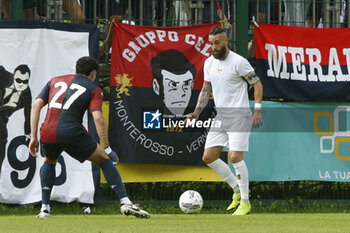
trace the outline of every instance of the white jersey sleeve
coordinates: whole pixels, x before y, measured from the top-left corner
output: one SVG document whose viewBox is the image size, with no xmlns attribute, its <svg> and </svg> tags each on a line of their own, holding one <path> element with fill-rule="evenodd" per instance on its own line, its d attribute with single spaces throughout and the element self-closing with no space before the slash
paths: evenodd
<svg viewBox="0 0 350 233">
<path fill-rule="evenodd" d="M 254 70 L 252 66 L 250 64 L 247 59 L 243 58 L 242 60 L 241 58 L 240 64 L 239 62 L 237 73 L 238 71 L 239 76 L 244 77 L 250 73 L 255 71 Z"/>
<path fill-rule="evenodd" d="M 208 59 L 206 59 L 203 67 L 204 78 L 204 82 L 211 83 L 210 79 L 209 70 Z"/>
</svg>

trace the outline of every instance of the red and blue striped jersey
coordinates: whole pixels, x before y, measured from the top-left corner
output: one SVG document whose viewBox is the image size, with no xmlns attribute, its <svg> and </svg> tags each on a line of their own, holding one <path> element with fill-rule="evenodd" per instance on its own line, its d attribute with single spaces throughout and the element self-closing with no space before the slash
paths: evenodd
<svg viewBox="0 0 350 233">
<path fill-rule="evenodd" d="M 80 73 L 76 75 L 67 75 L 55 77 L 50 80 L 41 91 L 37 98 L 43 99 L 48 106 L 45 120 L 40 129 L 41 141 L 44 143 L 68 143 L 73 140 L 82 133 L 87 134 L 86 130 L 82 124 L 83 117 L 86 110 L 90 113 L 97 110 L 102 112 L 102 103 L 103 97 L 102 90 L 97 86 L 88 78 Z"/>
</svg>

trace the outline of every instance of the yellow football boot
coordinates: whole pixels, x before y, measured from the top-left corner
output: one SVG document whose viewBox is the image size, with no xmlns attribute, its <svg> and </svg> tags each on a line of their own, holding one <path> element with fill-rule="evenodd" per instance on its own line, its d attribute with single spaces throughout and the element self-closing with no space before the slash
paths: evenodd
<svg viewBox="0 0 350 233">
<path fill-rule="evenodd" d="M 227 208 L 227 210 L 230 210 L 235 208 L 239 205 L 241 196 L 239 189 L 238 191 L 235 191 L 232 197 L 232 202 Z"/>
<path fill-rule="evenodd" d="M 243 201 L 242 201 L 237 209 L 232 215 L 239 216 L 246 215 L 250 213 L 251 209 L 251 205 L 250 203 L 246 203 Z"/>
</svg>

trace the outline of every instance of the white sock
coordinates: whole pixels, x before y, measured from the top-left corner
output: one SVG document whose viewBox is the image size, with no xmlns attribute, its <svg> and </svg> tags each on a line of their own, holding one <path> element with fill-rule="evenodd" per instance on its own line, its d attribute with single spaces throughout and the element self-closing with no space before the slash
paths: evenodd
<svg viewBox="0 0 350 233">
<path fill-rule="evenodd" d="M 236 177 L 235 177 L 227 164 L 219 158 L 213 162 L 208 164 L 207 165 L 215 171 L 225 182 L 229 184 L 232 189 L 234 189 L 234 191 L 238 190 L 238 183 Z"/>
<path fill-rule="evenodd" d="M 131 206 L 132 203 L 128 197 L 124 197 L 120 199 L 120 202 L 122 205 L 126 204 L 130 204 Z"/>
<path fill-rule="evenodd" d="M 233 165 L 235 169 L 238 182 L 240 188 L 241 196 L 241 200 L 247 203 L 249 202 L 249 183 L 248 170 L 246 165 L 244 161 L 243 160 L 241 161 L 233 164 Z"/>
<path fill-rule="evenodd" d="M 50 213 L 50 205 L 48 204 L 42 204 L 41 210 L 40 211 L 48 210 Z"/>
</svg>

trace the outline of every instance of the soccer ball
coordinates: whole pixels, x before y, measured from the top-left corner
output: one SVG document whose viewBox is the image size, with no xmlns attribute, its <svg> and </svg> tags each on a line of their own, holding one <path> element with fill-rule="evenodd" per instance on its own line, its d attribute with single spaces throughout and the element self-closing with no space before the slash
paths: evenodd
<svg viewBox="0 0 350 233">
<path fill-rule="evenodd" d="M 179 206 L 181 210 L 185 213 L 198 213 L 201 209 L 203 205 L 203 200 L 201 196 L 197 191 L 192 190 L 188 190 L 183 193 L 182 194 L 179 199 Z"/>
</svg>

